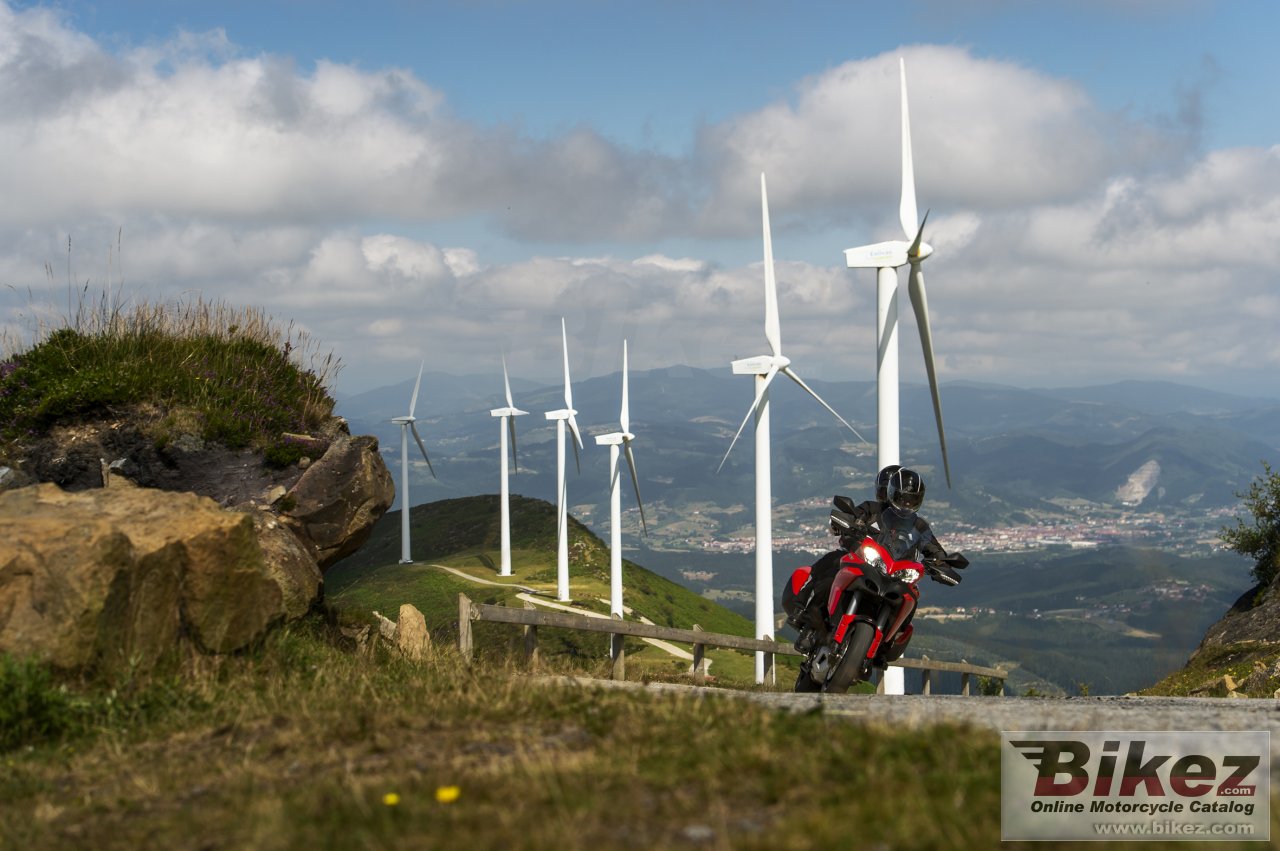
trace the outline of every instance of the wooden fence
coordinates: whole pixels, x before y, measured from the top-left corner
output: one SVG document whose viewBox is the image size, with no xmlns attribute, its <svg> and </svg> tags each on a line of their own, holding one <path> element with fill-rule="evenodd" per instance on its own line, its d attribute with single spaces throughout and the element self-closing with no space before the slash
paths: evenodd
<svg viewBox="0 0 1280 851">
<path fill-rule="evenodd" d="M 472 623 L 478 621 L 524 625 L 524 654 L 529 661 L 536 661 L 538 650 L 537 631 L 540 626 L 606 633 L 611 634 L 612 679 L 625 680 L 624 637 L 647 638 L 692 645 L 692 669 L 695 682 L 702 683 L 705 678 L 705 649 L 710 646 L 736 650 L 765 652 L 766 681 L 771 679 L 774 655 L 797 656 L 803 655 L 789 644 L 768 640 L 705 632 L 696 626 L 692 629 L 673 628 L 611 618 L 590 617 L 576 614 L 538 610 L 528 603 L 522 608 L 473 603 L 466 595 L 459 593 L 459 650 L 469 662 L 473 654 Z M 971 678 L 977 676 L 999 680 L 1001 696 L 1008 671 L 961 662 L 934 661 L 924 657 L 920 659 L 901 659 L 891 664 L 897 667 L 922 670 L 923 680 L 922 694 L 931 694 L 933 672 L 961 673 L 962 695 L 970 695 Z M 882 681 L 877 691 L 884 690 Z"/>
</svg>

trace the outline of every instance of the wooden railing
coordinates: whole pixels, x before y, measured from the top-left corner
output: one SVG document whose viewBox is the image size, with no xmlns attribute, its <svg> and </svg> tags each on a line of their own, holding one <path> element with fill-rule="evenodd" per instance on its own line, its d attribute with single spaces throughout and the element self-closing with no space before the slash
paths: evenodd
<svg viewBox="0 0 1280 851">
<path fill-rule="evenodd" d="M 766 680 L 772 680 L 773 656 L 803 656 L 790 644 L 768 640 L 705 632 L 696 626 L 692 629 L 665 627 L 633 621 L 538 610 L 528 603 L 522 608 L 473 603 L 466 595 L 459 593 L 459 650 L 469 662 L 474 653 L 472 624 L 478 621 L 524 625 L 524 654 L 529 661 L 535 661 L 538 653 L 537 631 L 539 627 L 551 627 L 611 634 L 612 679 L 625 680 L 625 654 L 622 641 L 625 636 L 653 639 L 692 645 L 692 669 L 695 682 L 702 683 L 705 679 L 705 649 L 711 647 L 764 652 Z M 977 676 L 998 680 L 1003 694 L 1003 685 L 1009 673 L 1002 669 L 978 666 L 963 662 L 932 661 L 926 657 L 919 659 L 901 659 L 890 664 L 897 667 L 923 670 L 922 694 L 931 694 L 933 672 L 953 672 L 961 674 L 963 695 L 969 695 L 971 678 Z"/>
</svg>

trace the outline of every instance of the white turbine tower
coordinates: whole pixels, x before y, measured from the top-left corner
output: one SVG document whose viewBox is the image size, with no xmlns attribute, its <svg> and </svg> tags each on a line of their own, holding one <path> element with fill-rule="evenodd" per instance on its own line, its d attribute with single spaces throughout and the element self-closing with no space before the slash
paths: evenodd
<svg viewBox="0 0 1280 851">
<path fill-rule="evenodd" d="M 402 546 L 400 564 L 412 563 L 410 552 L 410 531 L 409 464 L 408 435 L 411 430 L 414 439 L 419 447 L 433 477 L 436 477 L 423 443 L 416 429 L 414 412 L 419 391 L 425 361 L 422 361 L 411 398 L 407 416 L 394 418 L 390 421 L 401 426 L 401 489 L 402 493 L 401 518 L 401 530 Z"/>
<path fill-rule="evenodd" d="M 508 462 L 508 435 L 510 440 L 510 451 L 512 464 L 518 472 L 514 417 L 529 413 L 514 406 L 504 354 L 502 358 L 506 407 L 490 410 L 491 416 L 500 418 L 501 485 L 500 490 L 500 532 L 501 550 L 499 576 L 512 576 L 510 529 L 509 485 Z"/>
<path fill-rule="evenodd" d="M 622 399 L 620 417 L 621 431 L 594 437 L 597 444 L 610 446 L 611 530 L 610 554 L 611 576 L 611 612 L 614 617 L 621 618 L 623 614 L 622 591 L 621 501 L 620 492 L 620 455 L 625 455 L 640 512 L 642 527 L 647 535 L 647 524 L 640 495 L 633 453 L 630 444 L 635 435 L 630 432 L 627 344 L 623 342 Z"/>
<path fill-rule="evenodd" d="M 899 434 L 898 293 L 898 268 L 909 264 L 908 294 L 916 317 L 930 389 L 947 485 L 951 487 L 951 481 L 925 289 L 921 263 L 933 253 L 933 248 L 922 240 L 925 221 L 919 221 L 917 211 L 904 61 L 900 59 L 902 162 L 902 184 L 900 206 L 900 220 L 907 241 L 895 240 L 845 250 L 848 268 L 875 268 L 877 272 L 877 357 L 878 469 L 900 462 Z M 902 668 L 888 668 L 884 680 L 886 694 L 903 694 Z"/>
<path fill-rule="evenodd" d="M 574 439 L 572 443 L 576 465 L 580 474 L 579 448 L 583 446 L 576 420 L 576 411 L 573 407 L 567 348 L 567 331 L 562 317 L 562 340 L 564 364 L 564 408 L 546 413 L 546 419 L 556 421 L 557 435 L 557 525 L 558 529 L 557 576 L 558 600 L 564 602 L 570 600 L 568 574 L 568 552 L 567 493 L 565 469 L 565 426 L 567 422 Z"/>
<path fill-rule="evenodd" d="M 734 374 L 756 375 L 755 398 L 721 463 L 721 469 L 748 421 L 755 415 L 756 510 L 756 550 L 755 557 L 756 579 L 755 607 L 756 637 L 772 639 L 774 630 L 774 591 L 772 561 L 770 429 L 768 387 L 777 374 L 784 373 L 862 440 L 861 435 L 797 375 L 782 352 L 776 282 L 775 278 L 765 176 L 761 174 L 761 190 L 764 252 L 765 298 L 765 336 L 772 354 L 732 361 Z M 766 661 L 764 652 L 756 652 L 756 683 L 764 683 L 772 674 L 772 656 Z"/>
</svg>

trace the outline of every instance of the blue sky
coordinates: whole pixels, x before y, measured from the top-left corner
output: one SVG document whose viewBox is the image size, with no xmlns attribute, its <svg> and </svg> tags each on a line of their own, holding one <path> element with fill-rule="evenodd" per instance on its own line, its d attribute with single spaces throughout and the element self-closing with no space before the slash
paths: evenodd
<svg viewBox="0 0 1280 851">
<path fill-rule="evenodd" d="M 1280 397 L 1276 228 L 1280 221 L 1280 133 L 1275 103 L 1277 3 L 1131 0 L 850 3 L 180 2 L 0 3 L 0 156 L 13 167 L 0 171 L 0 323 L 13 339 L 66 302 L 65 273 L 50 280 L 44 264 L 63 270 L 68 234 L 76 245 L 73 278 L 102 285 L 118 233 L 128 296 L 155 300 L 191 295 L 259 305 L 281 321 L 297 321 L 345 362 L 339 388 L 348 393 L 410 377 L 420 357 L 444 372 L 484 372 L 504 346 L 524 377 L 551 381 L 557 372 L 559 317 L 568 319 L 575 377 L 617 370 L 625 334 L 634 370 L 685 362 L 714 369 L 763 348 L 758 175 L 768 173 L 784 340 L 802 375 L 870 380 L 874 374 L 873 273 L 843 269 L 843 248 L 898 236 L 898 57 L 907 61 L 919 205 L 930 212 L 929 292 L 941 378 L 1050 386 L 1150 377 Z M 922 378 L 912 321 L 900 336 L 907 379 Z"/>
</svg>

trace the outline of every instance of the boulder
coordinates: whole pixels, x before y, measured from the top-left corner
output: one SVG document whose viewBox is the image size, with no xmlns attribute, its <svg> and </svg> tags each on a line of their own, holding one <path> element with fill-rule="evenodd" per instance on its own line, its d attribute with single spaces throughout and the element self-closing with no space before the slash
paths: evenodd
<svg viewBox="0 0 1280 851">
<path fill-rule="evenodd" d="M 148 667 L 186 641 L 203 651 L 230 653 L 261 639 L 270 627 L 300 606 L 306 582 L 292 577 L 283 582 L 266 558 L 250 514 L 225 510 L 206 497 L 141 488 L 99 489 L 68 493 L 49 483 L 0 493 L 0 651 L 22 656 L 31 655 L 68 670 L 100 665 L 107 668 Z"/>
<path fill-rule="evenodd" d="M 401 605 L 395 633 L 396 646 L 406 657 L 416 660 L 424 659 L 430 648 L 430 637 L 423 613 L 412 605 L 408 603 Z"/>
<path fill-rule="evenodd" d="M 374 524 L 389 508 L 394 498 L 394 484 L 390 473 L 378 452 L 377 437 L 339 435 L 321 458 L 309 466 L 285 496 L 278 502 L 282 519 L 311 550 L 322 571 L 355 551 L 369 538 Z"/>
</svg>

